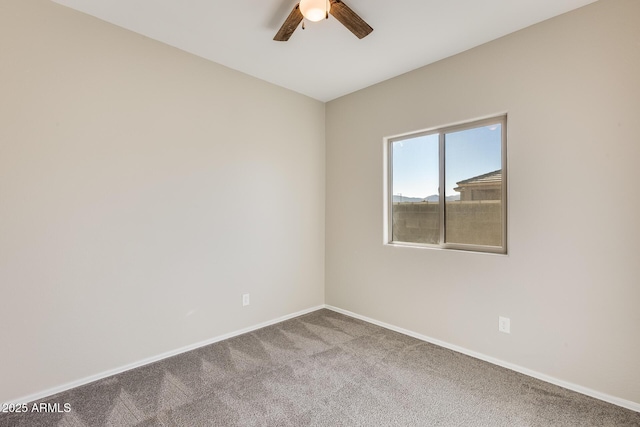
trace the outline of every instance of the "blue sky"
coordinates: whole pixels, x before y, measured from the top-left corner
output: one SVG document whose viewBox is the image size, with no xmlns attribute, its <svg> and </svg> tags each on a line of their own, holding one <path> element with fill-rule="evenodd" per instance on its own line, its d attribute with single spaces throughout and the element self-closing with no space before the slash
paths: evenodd
<svg viewBox="0 0 640 427">
<path fill-rule="evenodd" d="M 446 134 L 445 142 L 446 158 L 446 196 L 460 194 L 452 190 L 457 182 L 466 179 L 479 175 L 501 169 L 501 125 L 495 124 Z M 393 168 L 393 195 L 401 194 L 405 197 L 416 197 L 423 198 L 431 195 L 438 194 L 438 134 L 432 134 L 393 142 L 392 148 Z"/>
</svg>

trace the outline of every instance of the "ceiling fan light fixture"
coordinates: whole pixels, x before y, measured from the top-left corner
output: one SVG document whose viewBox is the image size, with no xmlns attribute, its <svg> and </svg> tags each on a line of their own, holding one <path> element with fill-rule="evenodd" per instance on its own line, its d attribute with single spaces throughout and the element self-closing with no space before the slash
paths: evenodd
<svg viewBox="0 0 640 427">
<path fill-rule="evenodd" d="M 331 5 L 329 0 L 300 0 L 299 5 L 300 11 L 304 17 L 308 20 L 313 22 L 317 22 L 321 20 L 326 18 L 329 11 Z"/>
<path fill-rule="evenodd" d="M 365 37 L 373 31 L 373 28 L 352 10 L 341 0 L 301 0 L 294 7 L 274 37 L 274 41 L 287 41 L 302 21 L 302 28 L 304 29 L 305 18 L 309 21 L 319 21 L 324 18 L 328 18 L 329 13 L 357 37 L 361 39 Z"/>
</svg>

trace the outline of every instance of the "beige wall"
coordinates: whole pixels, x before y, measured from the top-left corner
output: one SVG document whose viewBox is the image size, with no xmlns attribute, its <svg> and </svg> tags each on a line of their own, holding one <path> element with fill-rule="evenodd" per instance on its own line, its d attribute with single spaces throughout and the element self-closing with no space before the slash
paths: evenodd
<svg viewBox="0 0 640 427">
<path fill-rule="evenodd" d="M 639 212 L 640 106 L 640 2 L 636 0 L 604 0 L 415 71 L 327 103 L 326 303 L 332 305 L 575 384 L 640 404 L 640 313 Z M 509 221 L 508 256 L 383 246 L 383 137 L 503 113 L 508 112 Z M 511 317 L 511 335 L 497 332 L 498 315 Z"/>
<path fill-rule="evenodd" d="M 324 104 L 228 69 L 43 0 L 1 0 L 0 5 L 0 326 L 0 402 L 16 399 L 324 303 L 324 187 L 325 183 Z M 251 293 L 251 306 L 241 307 L 241 293 Z"/>
</svg>

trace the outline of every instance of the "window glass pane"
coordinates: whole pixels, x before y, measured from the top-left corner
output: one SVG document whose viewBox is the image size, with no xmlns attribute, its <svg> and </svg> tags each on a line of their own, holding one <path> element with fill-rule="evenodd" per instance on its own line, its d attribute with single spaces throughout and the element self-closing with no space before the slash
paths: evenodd
<svg viewBox="0 0 640 427">
<path fill-rule="evenodd" d="M 392 240 L 402 242 L 439 244 L 439 214 L 438 195 L 439 175 L 438 134 L 433 134 L 396 141 L 391 144 L 392 172 Z"/>
<path fill-rule="evenodd" d="M 454 243 L 495 246 L 502 246 L 503 240 L 502 195 L 502 125 L 494 124 L 445 134 L 445 242 Z"/>
</svg>

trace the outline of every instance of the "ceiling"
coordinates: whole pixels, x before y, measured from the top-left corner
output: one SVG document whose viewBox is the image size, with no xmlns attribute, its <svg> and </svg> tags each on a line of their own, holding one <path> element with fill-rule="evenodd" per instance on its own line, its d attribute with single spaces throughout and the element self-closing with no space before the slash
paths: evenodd
<svg viewBox="0 0 640 427">
<path fill-rule="evenodd" d="M 331 16 L 328 21 L 308 22 L 304 31 L 299 27 L 288 42 L 277 42 L 272 40 L 280 26 L 298 1 L 291 0 L 52 0 L 64 5 L 231 68 L 325 102 L 469 49 L 549 18 L 596 1 L 592 0 L 344 0 L 346 4 L 374 28 L 373 32 L 361 41 Z"/>
</svg>

